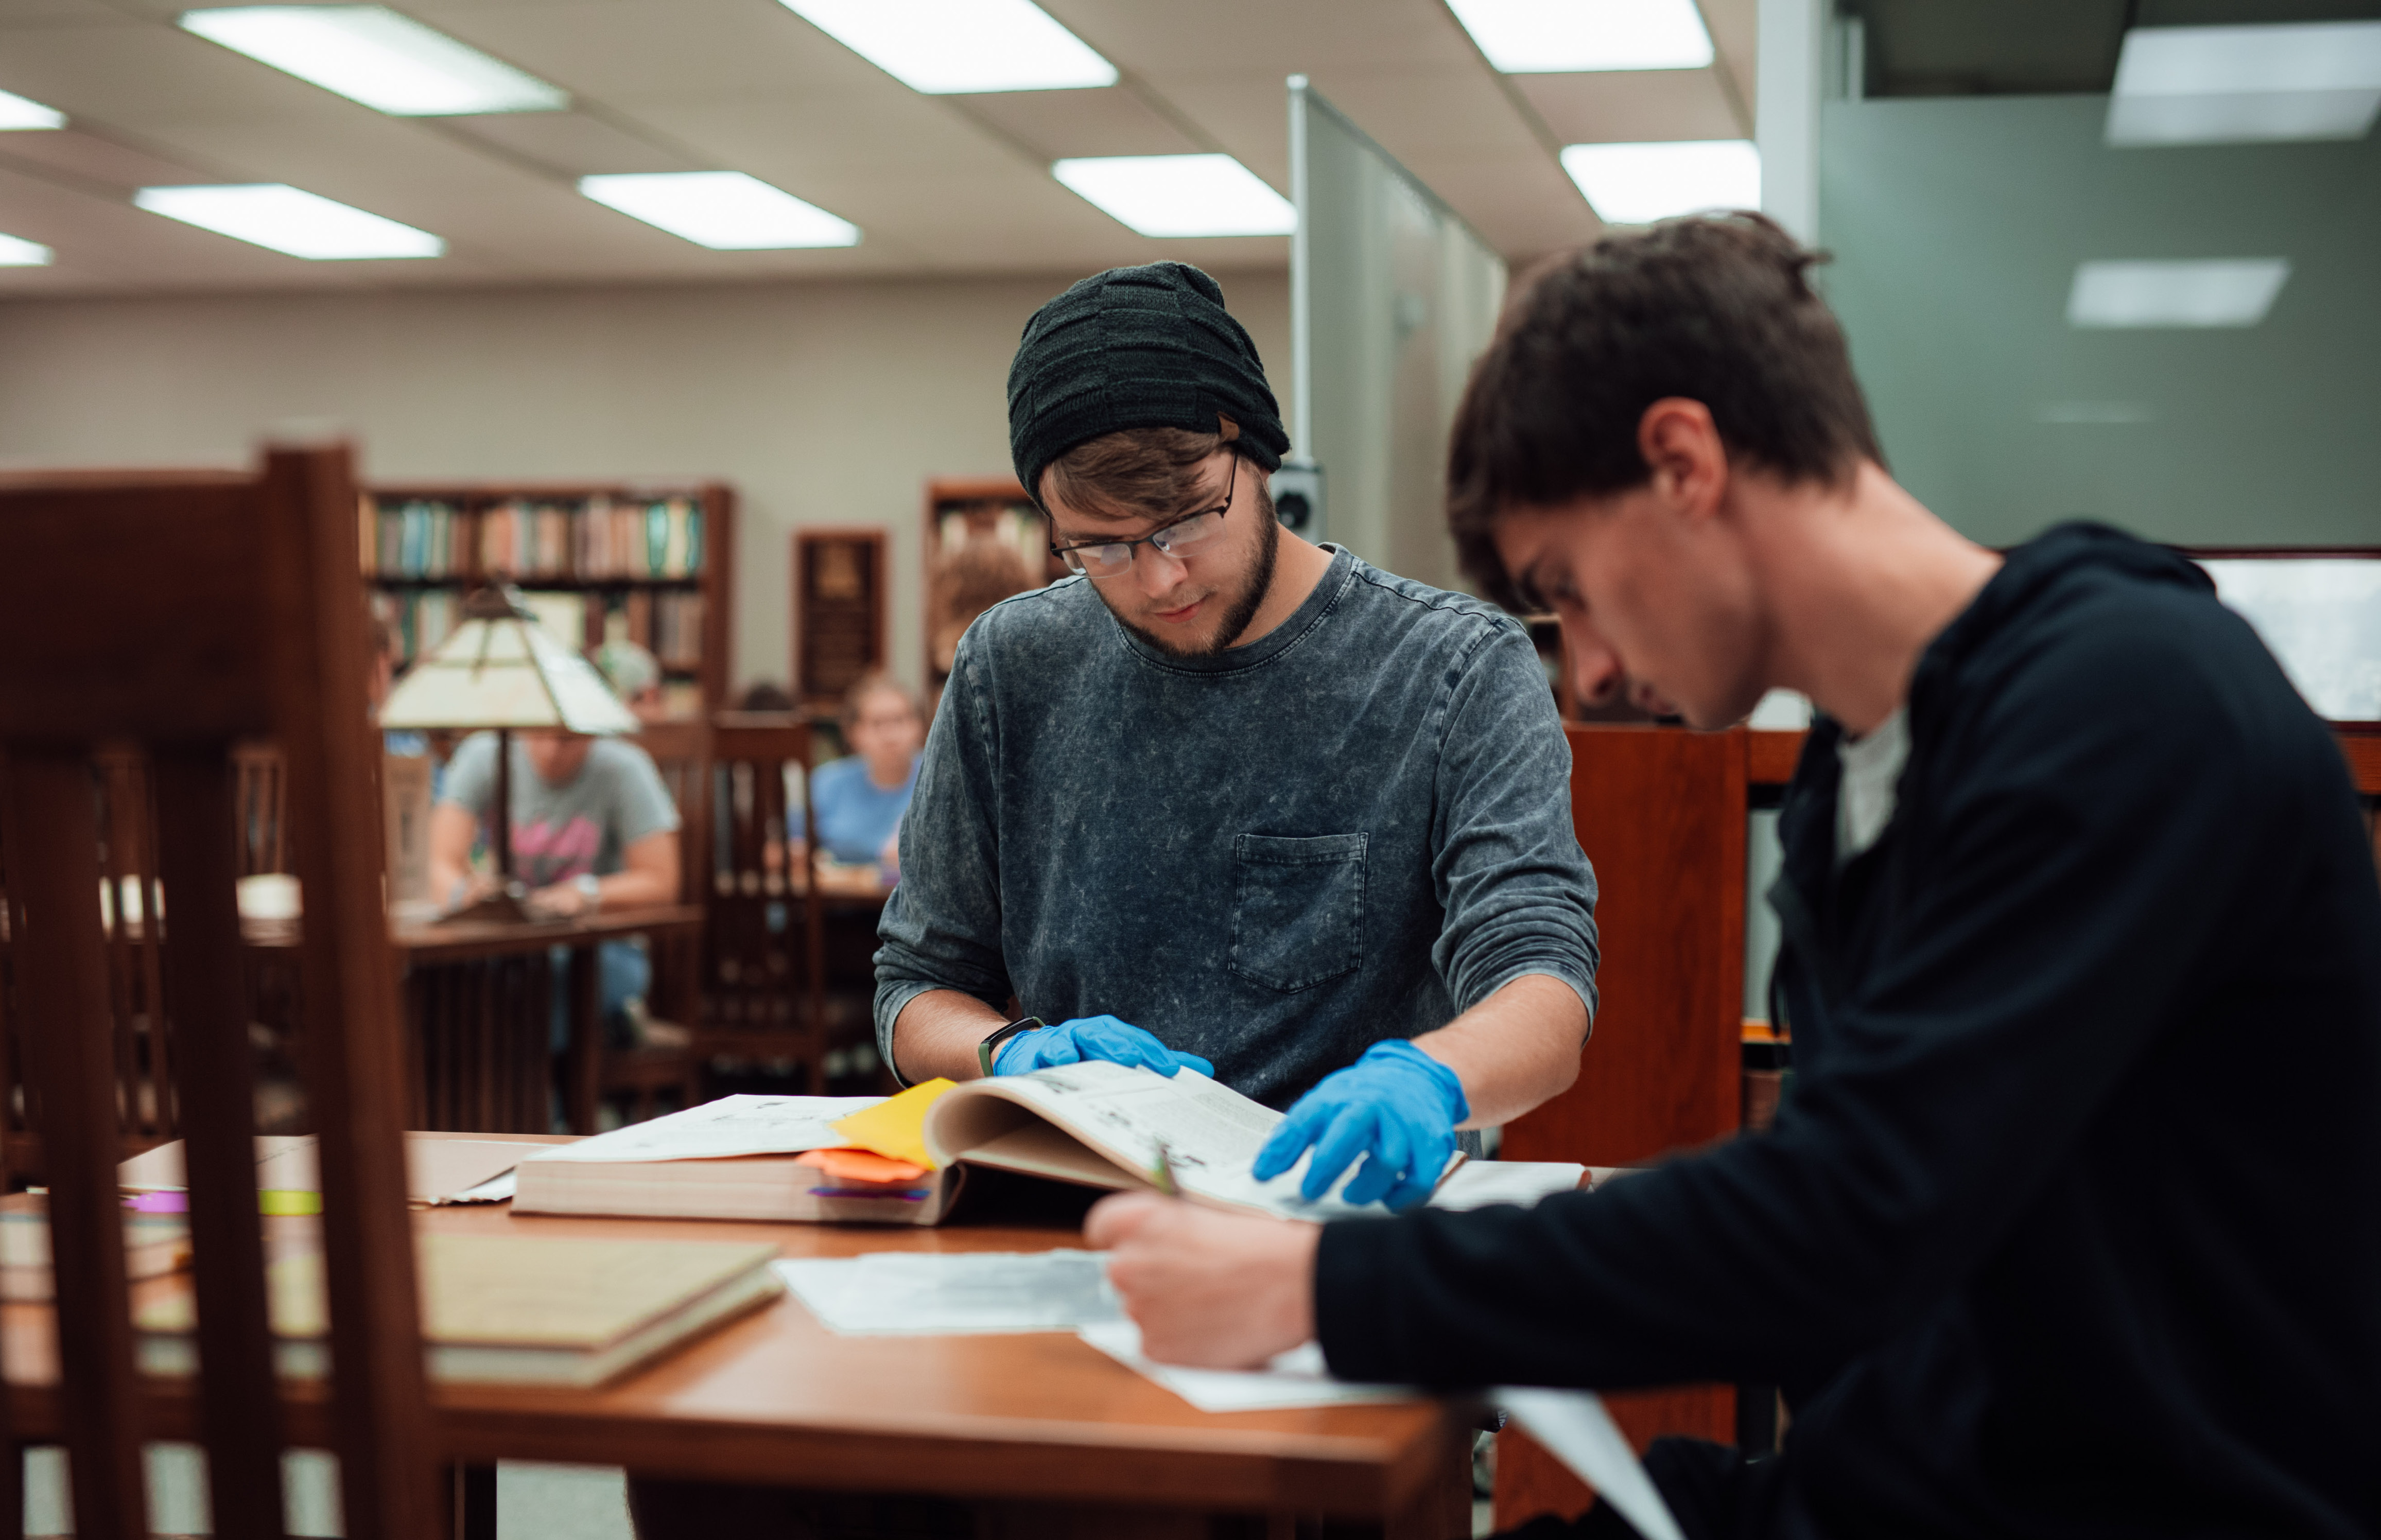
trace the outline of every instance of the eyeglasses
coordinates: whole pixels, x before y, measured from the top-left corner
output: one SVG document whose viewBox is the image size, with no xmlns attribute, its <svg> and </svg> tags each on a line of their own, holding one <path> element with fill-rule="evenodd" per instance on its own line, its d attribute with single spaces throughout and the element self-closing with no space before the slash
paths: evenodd
<svg viewBox="0 0 2381 1540">
<path fill-rule="evenodd" d="M 1053 544 L 1048 548 L 1062 558 L 1070 571 L 1097 580 L 1120 576 L 1130 570 L 1135 557 L 1135 547 L 1146 544 L 1164 555 L 1178 557 L 1220 532 L 1234 495 L 1240 455 L 1232 451 L 1225 498 L 1219 506 L 1185 515 L 1146 536 L 1129 541 L 1088 542 L 1062 547 Z"/>
</svg>

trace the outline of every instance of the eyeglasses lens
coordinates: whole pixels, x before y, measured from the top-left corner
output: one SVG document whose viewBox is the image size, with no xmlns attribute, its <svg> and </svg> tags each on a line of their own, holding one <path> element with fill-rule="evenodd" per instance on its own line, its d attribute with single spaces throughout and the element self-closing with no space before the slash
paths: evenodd
<svg viewBox="0 0 2381 1540">
<path fill-rule="evenodd" d="M 1223 527 L 1224 514 L 1219 510 L 1212 510 L 1192 517 L 1158 532 L 1150 542 L 1160 550 L 1170 555 L 1194 546 L 1212 537 Z"/>
</svg>

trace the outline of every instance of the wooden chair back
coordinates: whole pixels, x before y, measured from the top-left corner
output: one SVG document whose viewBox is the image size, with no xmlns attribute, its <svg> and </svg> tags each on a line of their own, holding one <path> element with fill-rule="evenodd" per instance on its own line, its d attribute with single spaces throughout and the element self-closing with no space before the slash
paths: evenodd
<svg viewBox="0 0 2381 1540">
<path fill-rule="evenodd" d="M 822 906 L 815 900 L 816 841 L 808 841 L 800 862 L 789 861 L 788 771 L 797 771 L 806 787 L 813 752 L 810 725 L 793 714 L 722 713 L 714 717 L 711 735 L 713 813 L 707 820 L 708 846 L 702 1016 L 695 1042 L 702 1057 L 794 1061 L 805 1066 L 812 1093 L 823 1087 L 825 1050 Z"/>
<path fill-rule="evenodd" d="M 650 754 L 679 813 L 680 903 L 702 905 L 712 886 L 714 774 L 711 725 L 700 720 L 650 724 L 631 740 Z M 649 1004 L 656 1017 L 690 1026 L 700 1018 L 705 952 L 700 935 L 678 935 L 653 938 L 654 979 Z"/>
<path fill-rule="evenodd" d="M 252 1140 L 254 1120 L 236 884 L 243 861 L 234 809 L 237 740 L 272 736 L 285 753 L 287 843 L 306 898 L 300 950 L 304 1087 L 318 1133 L 332 1364 L 329 1417 L 348 1535 L 426 1540 L 436 1522 L 433 1451 L 425 1391 L 399 1113 L 402 1074 L 393 967 L 381 895 L 383 836 L 365 697 L 366 641 L 357 583 L 356 492 L 346 449 L 274 450 L 259 472 L 15 473 L 0 483 L 0 807 L 15 1021 L 33 1123 L 43 1142 L 57 1307 L 56 1420 L 67 1449 L 76 1530 L 86 1540 L 125 1540 L 146 1530 L 142 1436 L 157 1416 L 136 1375 L 116 1173 L 121 1112 L 107 925 L 94 898 L 127 838 L 112 810 L 103 860 L 102 799 L 118 740 L 142 745 L 149 772 L 141 860 L 152 850 L 156 983 L 175 1050 L 162 1060 L 186 1143 L 201 1363 L 195 1401 L 216 1534 L 281 1534 L 280 1411 L 269 1329 Z"/>
</svg>

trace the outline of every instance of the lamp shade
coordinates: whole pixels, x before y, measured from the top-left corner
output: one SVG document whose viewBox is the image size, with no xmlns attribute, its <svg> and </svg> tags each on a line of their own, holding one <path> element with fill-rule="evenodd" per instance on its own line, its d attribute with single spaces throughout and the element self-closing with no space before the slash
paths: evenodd
<svg viewBox="0 0 2381 1540">
<path fill-rule="evenodd" d="M 412 667 L 392 691 L 378 715 L 381 727 L 392 729 L 549 728 L 591 735 L 634 734 L 642 724 L 611 691 L 593 666 L 546 632 L 512 593 L 490 589 L 470 596 L 462 626 Z"/>
</svg>

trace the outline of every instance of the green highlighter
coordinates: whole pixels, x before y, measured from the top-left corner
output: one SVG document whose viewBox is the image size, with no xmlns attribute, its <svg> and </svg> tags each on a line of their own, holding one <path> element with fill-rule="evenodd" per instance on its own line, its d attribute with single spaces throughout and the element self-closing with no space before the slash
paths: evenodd
<svg viewBox="0 0 2381 1540">
<path fill-rule="evenodd" d="M 1153 1183 L 1160 1193 L 1171 1197 L 1180 1197 L 1180 1191 L 1175 1177 L 1168 1146 L 1162 1140 L 1157 1143 L 1155 1165 L 1151 1174 Z"/>
</svg>

